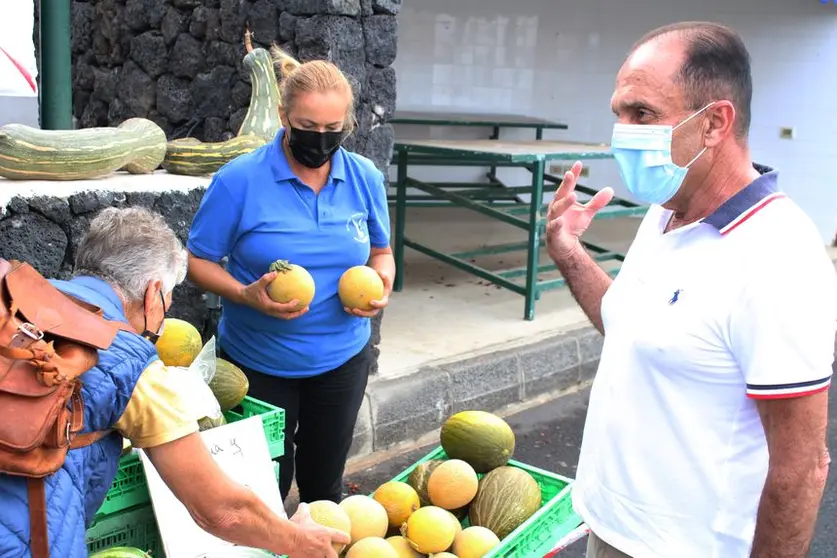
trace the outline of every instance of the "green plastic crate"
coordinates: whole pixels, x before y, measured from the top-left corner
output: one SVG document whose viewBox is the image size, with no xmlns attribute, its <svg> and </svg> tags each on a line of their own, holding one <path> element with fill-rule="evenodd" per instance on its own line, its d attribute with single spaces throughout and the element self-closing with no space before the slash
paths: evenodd
<svg viewBox="0 0 837 558">
<path fill-rule="evenodd" d="M 97 513 L 106 515 L 115 513 L 138 505 L 147 504 L 150 500 L 142 463 L 137 453 L 131 453 L 121 459 L 118 471 L 114 481 L 106 496 L 105 500 Z M 284 410 L 248 396 L 244 399 L 239 407 L 225 413 L 226 420 L 231 423 L 255 416 L 261 417 L 271 457 L 275 458 L 280 457 L 284 454 L 284 439 L 285 415 Z"/>
<path fill-rule="evenodd" d="M 574 510 L 572 505 L 571 488 L 572 479 L 512 460 L 507 465 L 519 468 L 529 473 L 537 482 L 541 489 L 543 503 L 541 508 L 525 522 L 501 541 L 501 543 L 482 558 L 541 558 L 549 552 L 558 540 L 582 524 L 583 520 Z M 406 482 L 409 476 L 418 465 L 429 460 L 444 460 L 449 459 L 440 445 L 392 480 Z M 463 522 L 464 527 L 468 527 L 467 518 Z"/>
<path fill-rule="evenodd" d="M 88 553 L 92 554 L 107 548 L 122 546 L 135 547 L 150 553 L 153 558 L 165 558 L 161 540 L 151 504 L 146 504 L 127 509 L 107 516 L 98 516 L 94 523 L 87 532 L 86 539 Z"/>
<path fill-rule="evenodd" d="M 163 547 L 152 505 L 148 503 L 107 515 L 97 515 L 92 526 L 88 529 L 86 537 L 87 549 L 90 554 L 108 548 L 118 546 L 126 546 L 138 548 L 151 553 L 152 558 L 165 558 Z M 274 463 L 274 471 L 278 482 L 280 468 L 279 463 Z"/>
</svg>

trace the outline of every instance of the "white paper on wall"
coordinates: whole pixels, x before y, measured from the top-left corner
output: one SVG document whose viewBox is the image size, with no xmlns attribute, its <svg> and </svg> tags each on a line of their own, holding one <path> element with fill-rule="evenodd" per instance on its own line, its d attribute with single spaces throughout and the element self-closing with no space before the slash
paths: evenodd
<svg viewBox="0 0 837 558">
<path fill-rule="evenodd" d="M 37 75 L 36 52 L 33 38 L 34 24 L 34 5 L 33 0 L 7 0 L 2 2 L 2 8 L 3 15 L 0 19 L 0 96 L 37 97 L 37 87 L 36 83 Z"/>
</svg>

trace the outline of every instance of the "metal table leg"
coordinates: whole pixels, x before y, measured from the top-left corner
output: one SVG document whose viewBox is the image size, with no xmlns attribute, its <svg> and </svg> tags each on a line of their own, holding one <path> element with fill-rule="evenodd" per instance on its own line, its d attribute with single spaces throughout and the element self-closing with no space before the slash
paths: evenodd
<svg viewBox="0 0 837 558">
<path fill-rule="evenodd" d="M 541 218 L 541 208 L 543 196 L 544 170 L 545 163 L 540 159 L 534 166 L 532 176 L 532 188 L 529 212 L 529 222 L 527 252 L 527 260 L 524 319 L 530 321 L 534 319 L 535 313 L 535 302 L 538 297 L 538 278 Z"/>
<path fill-rule="evenodd" d="M 393 290 L 397 292 L 401 291 L 403 287 L 404 271 L 404 257 L 405 243 L 404 243 L 406 220 L 408 152 L 404 150 L 398 151 L 397 182 L 396 218 L 395 231 L 394 254 L 396 269 L 396 275 L 393 284 Z"/>
</svg>

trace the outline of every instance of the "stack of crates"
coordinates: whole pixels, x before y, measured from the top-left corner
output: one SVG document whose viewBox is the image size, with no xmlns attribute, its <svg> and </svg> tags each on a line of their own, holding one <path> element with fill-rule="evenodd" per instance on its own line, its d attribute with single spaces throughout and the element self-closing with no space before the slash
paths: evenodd
<svg viewBox="0 0 837 558">
<path fill-rule="evenodd" d="M 163 558 L 164 554 L 150 498 L 142 463 L 138 455 L 133 452 L 121 458 L 117 475 L 87 534 L 87 547 L 89 553 L 116 546 L 127 546 L 149 551 L 153 557 Z M 285 410 L 247 396 L 237 408 L 224 413 L 228 424 L 258 415 L 262 421 L 271 457 L 276 458 L 284 455 Z M 278 462 L 274 467 L 278 478 Z"/>
</svg>

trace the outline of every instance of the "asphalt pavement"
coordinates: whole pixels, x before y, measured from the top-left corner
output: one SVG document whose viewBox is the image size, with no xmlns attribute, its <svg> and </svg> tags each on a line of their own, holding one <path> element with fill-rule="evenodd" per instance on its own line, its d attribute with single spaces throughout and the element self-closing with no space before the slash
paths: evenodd
<svg viewBox="0 0 837 558">
<path fill-rule="evenodd" d="M 505 418 L 516 433 L 517 438 L 514 458 L 519 461 L 569 477 L 575 476 L 589 392 L 585 391 L 564 397 Z M 808 558 L 831 558 L 837 555 L 837 529 L 833 528 L 837 521 L 837 465 L 832 465 L 819 516 L 819 521 L 814 543 Z M 348 493 L 370 493 L 379 485 L 391 479 L 439 444 L 435 444 L 403 454 L 346 477 Z M 562 558 L 584 558 L 586 543 L 586 537 L 559 554 Z M 829 446 L 833 454 L 837 453 L 837 417 L 831 412 L 829 435 Z M 835 391 L 831 389 L 830 402 L 834 409 Z"/>
</svg>

